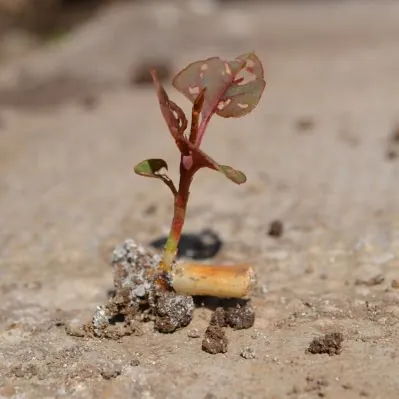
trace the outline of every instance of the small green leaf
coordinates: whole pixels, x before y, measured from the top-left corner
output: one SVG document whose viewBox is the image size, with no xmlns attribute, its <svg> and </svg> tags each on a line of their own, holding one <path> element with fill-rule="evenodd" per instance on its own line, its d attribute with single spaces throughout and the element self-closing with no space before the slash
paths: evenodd
<svg viewBox="0 0 399 399">
<path fill-rule="evenodd" d="M 160 179 L 168 186 L 174 195 L 176 195 L 177 191 L 172 180 L 165 174 L 160 173 L 161 170 L 164 169 L 168 170 L 167 162 L 162 159 L 149 159 L 141 162 L 134 167 L 134 172 L 139 175 L 142 176 Z"/>
<path fill-rule="evenodd" d="M 138 164 L 134 167 L 134 172 L 139 175 L 147 177 L 148 177 L 160 178 L 159 171 L 164 168 L 168 170 L 167 162 L 162 159 L 149 159 L 144 161 L 143 161 Z"/>
<path fill-rule="evenodd" d="M 220 172 L 225 174 L 225 176 L 229 178 L 229 179 L 237 184 L 242 184 L 246 182 L 246 177 L 244 173 L 238 170 L 236 170 L 229 166 L 223 165 L 219 165 L 219 170 Z"/>
<path fill-rule="evenodd" d="M 203 151 L 197 147 L 187 140 L 186 142 L 190 150 L 192 156 L 193 164 L 199 168 L 206 167 L 217 171 L 223 174 L 232 181 L 237 184 L 242 184 L 246 182 L 246 177 L 244 173 L 229 166 L 219 164 Z"/>
</svg>

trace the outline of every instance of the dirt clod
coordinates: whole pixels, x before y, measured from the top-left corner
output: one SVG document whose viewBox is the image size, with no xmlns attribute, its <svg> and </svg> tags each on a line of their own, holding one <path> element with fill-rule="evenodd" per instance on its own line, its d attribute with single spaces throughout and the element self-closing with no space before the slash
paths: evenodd
<svg viewBox="0 0 399 399">
<path fill-rule="evenodd" d="M 253 349 L 249 347 L 245 347 L 240 353 L 240 356 L 245 359 L 252 359 L 256 358 L 256 354 L 254 350 Z"/>
<path fill-rule="evenodd" d="M 237 303 L 232 305 L 224 307 L 218 307 L 214 312 L 211 319 L 210 325 L 215 325 L 221 327 L 225 327 L 229 326 L 235 330 L 247 329 L 252 327 L 254 323 L 255 319 L 255 314 L 252 306 L 249 300 L 245 302 Z"/>
<path fill-rule="evenodd" d="M 225 327 L 227 326 L 226 317 L 226 312 L 224 308 L 220 307 L 217 307 L 211 317 L 210 325 L 213 325 L 221 327 Z"/>
<path fill-rule="evenodd" d="M 269 236 L 277 238 L 281 237 L 283 235 L 284 229 L 283 223 L 279 220 L 274 220 L 270 225 L 268 233 Z"/>
<path fill-rule="evenodd" d="M 126 240 L 124 244 L 115 249 L 112 262 L 114 269 L 114 291 L 107 303 L 97 307 L 91 323 L 85 327 L 86 335 L 117 340 L 126 335 L 136 334 L 141 335 L 140 322 L 155 320 L 155 329 L 164 333 L 170 333 L 191 323 L 194 306 L 193 297 L 178 295 L 172 292 L 162 292 L 155 281 L 157 275 L 154 271 L 158 264 L 160 258 L 147 251 L 132 240 Z"/>
<path fill-rule="evenodd" d="M 156 314 L 155 325 L 155 329 L 163 333 L 172 333 L 178 329 L 186 326 L 191 322 L 194 309 L 194 305 L 193 298 L 189 296 L 177 295 L 171 292 L 163 292 L 158 295 L 155 307 Z"/>
<path fill-rule="evenodd" d="M 325 335 L 321 337 L 314 338 L 306 351 L 307 353 L 316 354 L 329 354 L 330 356 L 335 355 L 339 355 L 342 351 L 342 343 L 344 339 L 343 334 L 339 332 L 330 333 Z"/>
<path fill-rule="evenodd" d="M 140 335 L 140 330 L 138 322 L 153 320 L 156 303 L 154 302 L 156 287 L 154 283 L 154 270 L 157 265 L 159 260 L 157 256 L 144 250 L 144 248 L 138 245 L 132 240 L 126 240 L 123 245 L 116 247 L 113 254 L 112 265 L 114 269 L 114 291 L 107 303 L 98 306 L 94 314 L 92 322 L 85 327 L 86 334 L 101 338 L 118 339 L 126 335 L 136 334 Z"/>
<path fill-rule="evenodd" d="M 228 342 L 227 338 L 225 335 L 225 331 L 220 327 L 216 325 L 211 325 L 206 329 L 204 338 L 202 342 L 202 350 L 210 354 L 225 353 L 227 352 L 227 348 Z"/>
<path fill-rule="evenodd" d="M 235 330 L 247 329 L 252 327 L 255 321 L 255 313 L 253 307 L 249 301 L 241 305 L 238 304 L 236 307 L 227 308 L 226 313 L 226 322 L 229 326 Z"/>
</svg>

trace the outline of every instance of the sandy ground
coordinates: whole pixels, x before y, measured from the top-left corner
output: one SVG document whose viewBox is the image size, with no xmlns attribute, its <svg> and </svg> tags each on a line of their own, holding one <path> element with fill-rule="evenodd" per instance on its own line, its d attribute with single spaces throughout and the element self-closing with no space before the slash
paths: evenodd
<svg viewBox="0 0 399 399">
<path fill-rule="evenodd" d="M 115 5 L 68 36 L 30 54 L 0 65 L 0 304 L 0 397 L 11 398 L 319 398 L 398 398 L 399 292 L 392 281 L 399 278 L 399 169 L 395 145 L 388 140 L 399 120 L 399 3 L 375 2 L 292 5 L 257 4 L 243 9 L 226 7 L 210 16 L 178 11 L 172 6 Z M 129 237 L 146 244 L 163 235 L 172 215 L 169 191 L 156 181 L 134 176 L 131 166 L 147 157 L 165 156 L 176 177 L 176 149 L 168 136 L 152 88 L 129 85 L 129 71 L 147 57 L 167 57 L 176 71 L 191 61 L 214 55 L 231 57 L 255 48 L 266 67 L 268 84 L 263 100 L 252 114 L 240 120 L 214 119 L 203 145 L 215 159 L 246 171 L 249 183 L 238 187 L 212 171 L 200 173 L 193 188 L 186 229 L 190 233 L 209 227 L 220 235 L 225 245 L 213 261 L 253 262 L 259 281 L 253 300 L 257 316 L 254 329 L 228 332 L 228 353 L 213 356 L 201 351 L 201 339 L 190 338 L 188 332 L 196 327 L 202 336 L 212 312 L 199 308 L 190 327 L 169 336 L 155 333 L 151 324 L 144 325 L 142 333 L 115 341 L 67 336 L 64 324 L 88 322 L 98 304 L 104 302 L 113 280 L 109 261 L 114 245 Z M 342 351 L 335 355 L 305 353 L 312 339 L 331 332 L 343 333 Z M 284 222 L 284 233 L 280 239 L 268 236 L 269 225 L 275 218 Z M 170 87 L 171 96 L 188 107 L 188 103 Z M 256 357 L 247 359 L 239 355 L 245 350 Z"/>
</svg>

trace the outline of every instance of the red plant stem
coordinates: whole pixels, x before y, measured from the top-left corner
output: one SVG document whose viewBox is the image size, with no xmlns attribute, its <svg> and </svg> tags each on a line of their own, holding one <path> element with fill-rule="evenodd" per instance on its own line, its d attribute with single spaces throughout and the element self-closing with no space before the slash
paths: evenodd
<svg viewBox="0 0 399 399">
<path fill-rule="evenodd" d="M 174 200 L 174 213 L 169 235 L 164 248 L 163 259 L 160 265 L 162 271 L 167 272 L 171 270 L 173 262 L 176 256 L 179 242 L 181 237 L 183 227 L 185 220 L 186 211 L 189 195 L 190 186 L 196 169 L 192 165 L 191 168 L 186 168 L 183 162 L 184 158 L 182 155 L 180 165 L 180 171 L 179 188 Z"/>
<path fill-rule="evenodd" d="M 212 114 L 211 112 L 206 118 L 202 119 L 201 123 L 199 127 L 196 135 L 194 144 L 199 148 L 201 144 L 204 134 L 211 118 Z"/>
</svg>

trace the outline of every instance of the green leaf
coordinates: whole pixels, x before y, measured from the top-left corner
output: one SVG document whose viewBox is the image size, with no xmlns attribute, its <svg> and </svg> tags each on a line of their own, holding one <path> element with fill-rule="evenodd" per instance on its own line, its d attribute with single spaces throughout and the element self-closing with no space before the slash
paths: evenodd
<svg viewBox="0 0 399 399">
<path fill-rule="evenodd" d="M 222 173 L 232 181 L 236 183 L 237 184 L 242 184 L 246 182 L 246 177 L 244 173 L 238 170 L 236 170 L 229 166 L 223 165 L 219 165 L 219 171 Z"/>
<path fill-rule="evenodd" d="M 190 64 L 175 77 L 173 81 L 173 86 L 194 103 L 200 91 L 206 88 L 204 104 L 202 110 L 202 116 L 206 121 L 214 113 L 226 118 L 233 117 L 241 117 L 251 112 L 256 106 L 260 99 L 266 84 L 262 64 L 258 57 L 253 53 L 241 55 L 232 61 L 224 61 L 218 57 L 214 57 L 204 60 L 195 62 Z"/>
<path fill-rule="evenodd" d="M 167 162 L 162 159 L 149 159 L 141 162 L 134 167 L 134 169 L 135 173 L 142 176 L 149 177 L 159 178 L 159 171 L 164 168 L 168 170 Z"/>
<path fill-rule="evenodd" d="M 237 184 L 242 184 L 246 182 L 246 177 L 244 173 L 229 166 L 219 164 L 203 151 L 188 141 L 186 142 L 189 147 L 191 152 L 193 164 L 199 169 L 203 167 L 207 167 L 211 169 L 215 170 L 223 174 L 230 180 Z"/>
<path fill-rule="evenodd" d="M 134 172 L 139 175 L 142 176 L 160 179 L 169 187 L 174 195 L 176 195 L 177 191 L 172 180 L 165 174 L 159 172 L 163 169 L 168 170 L 167 162 L 162 159 L 149 159 L 141 162 L 134 167 Z"/>
</svg>

